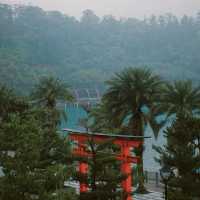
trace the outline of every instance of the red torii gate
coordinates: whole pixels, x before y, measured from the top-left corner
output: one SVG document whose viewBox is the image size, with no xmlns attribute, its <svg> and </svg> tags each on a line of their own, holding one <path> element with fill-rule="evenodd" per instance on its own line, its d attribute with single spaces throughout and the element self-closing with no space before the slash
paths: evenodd
<svg viewBox="0 0 200 200">
<path fill-rule="evenodd" d="M 143 144 L 143 139 L 148 137 L 137 136 L 121 135 L 111 135 L 96 133 L 81 132 L 69 129 L 64 129 L 64 131 L 68 131 L 70 139 L 77 142 L 77 146 L 73 151 L 74 154 L 79 156 L 86 157 L 90 157 L 93 155 L 85 151 L 85 146 L 87 142 L 90 138 L 92 138 L 94 142 L 102 142 L 111 139 L 113 139 L 113 143 L 120 146 L 121 151 L 119 155 L 116 155 L 116 159 L 122 161 L 121 167 L 121 171 L 122 173 L 127 175 L 126 179 L 122 181 L 122 187 L 124 192 L 128 194 L 125 200 L 133 200 L 132 195 L 131 197 L 132 189 L 132 179 L 131 174 L 132 172 L 131 167 L 131 163 L 138 163 L 140 158 L 135 156 L 131 156 L 131 148 L 137 148 L 141 145 Z M 79 172 L 83 174 L 87 174 L 88 170 L 88 166 L 85 162 L 80 162 L 79 165 Z M 87 184 L 84 183 L 80 183 L 80 193 L 87 192 L 88 188 Z"/>
</svg>

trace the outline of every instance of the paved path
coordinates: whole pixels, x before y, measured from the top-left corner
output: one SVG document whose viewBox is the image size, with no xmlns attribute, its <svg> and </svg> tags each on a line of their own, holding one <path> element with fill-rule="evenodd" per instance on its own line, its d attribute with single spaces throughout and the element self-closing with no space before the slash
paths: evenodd
<svg viewBox="0 0 200 200">
<path fill-rule="evenodd" d="M 148 182 L 150 183 L 146 183 L 145 186 L 146 187 L 148 191 L 153 191 L 163 193 L 164 192 L 164 188 L 163 184 L 160 183 L 156 185 L 155 182 Z"/>
<path fill-rule="evenodd" d="M 162 193 L 158 192 L 151 192 L 147 194 L 135 194 L 134 196 L 134 200 L 164 200 L 163 195 Z"/>
<path fill-rule="evenodd" d="M 149 192 L 148 194 L 134 194 L 133 200 L 164 200 L 163 195 L 162 188 L 158 190 L 154 190 L 158 187 L 154 187 L 155 188 L 151 187 L 153 189 L 151 189 L 148 187 L 147 187 Z M 63 185 L 76 189 L 77 195 L 79 192 L 79 186 L 77 182 L 73 181 L 68 181 Z M 149 185 L 154 186 L 153 184 L 149 184 Z M 135 189 L 134 187 L 133 190 Z"/>
</svg>

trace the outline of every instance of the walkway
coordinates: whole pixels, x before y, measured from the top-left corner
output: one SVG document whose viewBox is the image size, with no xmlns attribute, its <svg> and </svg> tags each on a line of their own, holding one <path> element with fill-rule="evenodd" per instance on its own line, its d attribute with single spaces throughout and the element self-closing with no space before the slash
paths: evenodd
<svg viewBox="0 0 200 200">
<path fill-rule="evenodd" d="M 134 196 L 134 200 L 164 200 L 163 195 L 163 193 L 157 192 L 151 192 L 147 194 L 135 194 Z"/>
</svg>

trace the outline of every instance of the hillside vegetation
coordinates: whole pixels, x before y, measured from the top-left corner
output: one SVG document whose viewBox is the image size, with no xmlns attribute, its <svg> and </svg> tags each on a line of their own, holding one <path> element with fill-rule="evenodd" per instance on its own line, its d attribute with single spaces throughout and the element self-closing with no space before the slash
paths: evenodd
<svg viewBox="0 0 200 200">
<path fill-rule="evenodd" d="M 100 18 L 91 10 L 85 10 L 80 20 L 70 16 L 64 15 L 57 11 L 45 11 L 38 7 L 26 6 L 17 6 L 13 7 L 4 4 L 0 4 L 0 81 L 16 89 L 22 93 L 29 91 L 34 83 L 42 76 L 52 74 L 71 84 L 72 87 L 103 87 L 103 82 L 110 77 L 112 73 L 120 70 L 125 67 L 132 66 L 148 66 L 168 79 L 178 79 L 189 78 L 199 82 L 200 62 L 200 13 L 193 17 L 185 16 L 178 18 L 170 13 L 163 16 L 151 16 L 145 19 L 130 18 L 117 20 L 111 15 Z"/>
</svg>

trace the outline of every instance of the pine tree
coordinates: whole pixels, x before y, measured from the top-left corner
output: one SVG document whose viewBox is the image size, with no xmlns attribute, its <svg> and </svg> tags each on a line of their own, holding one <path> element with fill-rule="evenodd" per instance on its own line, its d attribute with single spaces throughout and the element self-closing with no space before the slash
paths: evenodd
<svg viewBox="0 0 200 200">
<path fill-rule="evenodd" d="M 12 114 L 7 122 L 5 122 L 1 125 L 0 132 L 0 155 L 1 165 L 3 168 L 4 176 L 0 180 L 0 199 L 5 200 L 28 200 L 36 197 L 40 200 L 47 199 L 56 199 L 58 195 L 62 193 L 65 195 L 64 186 L 64 182 L 68 177 L 70 172 L 67 172 L 66 165 L 68 161 L 67 156 L 69 153 L 69 145 L 65 140 L 57 135 L 55 137 L 51 137 L 51 140 L 46 141 L 46 133 L 37 118 L 31 113 L 27 112 L 22 115 L 18 114 Z"/>
<path fill-rule="evenodd" d="M 7 113 L 1 117 L 0 132 L 0 166 L 2 166 L 4 176 L 0 178 L 0 200 L 28 200 L 37 198 L 39 200 L 47 199 L 45 200 L 57 199 L 63 196 L 71 196 L 69 192 L 64 190 L 64 181 L 68 178 L 65 176 L 69 176 L 69 172 L 67 172 L 66 166 L 69 162 L 68 157 L 70 149 L 69 144 L 57 131 L 57 127 L 59 119 L 59 112 L 55 109 L 47 109 L 43 107 L 33 107 L 26 102 L 24 102 L 24 107 L 22 101 L 18 101 L 18 98 L 14 95 L 10 95 L 9 90 L 4 90 L 0 94 L 4 92 L 9 97 L 6 106 Z M 4 99 L 2 94 L 0 101 Z"/>
<path fill-rule="evenodd" d="M 64 176 L 63 170 L 67 175 L 66 168 L 66 164 L 70 162 L 68 158 L 70 153 L 70 149 L 68 141 L 60 135 L 61 134 L 57 131 L 60 123 L 61 117 L 61 111 L 57 108 L 56 104 L 58 100 L 66 100 L 71 101 L 73 98 L 68 89 L 61 81 L 52 77 L 48 77 L 41 79 L 39 84 L 35 87 L 31 96 L 36 102 L 33 112 L 35 112 L 38 119 L 42 128 L 42 138 L 40 150 L 40 168 L 43 172 L 44 177 L 43 180 L 45 182 L 45 186 L 44 190 L 47 194 L 42 199 L 51 198 L 47 195 L 53 193 L 55 194 L 55 198 L 59 197 L 63 190 L 64 182 L 66 179 L 66 175 Z"/>
<path fill-rule="evenodd" d="M 192 117 L 184 116 L 179 114 L 176 120 L 171 127 L 167 128 L 166 132 L 165 132 L 167 140 L 167 144 L 164 149 L 156 147 L 156 150 L 160 153 L 160 157 L 159 161 L 168 166 L 176 172 L 174 176 L 170 179 L 169 186 L 169 191 L 170 193 L 169 200 L 191 200 L 195 197 L 199 197 L 200 195 L 199 187 L 200 183 L 200 175 L 199 171 L 200 167 L 200 119 Z"/>
<path fill-rule="evenodd" d="M 40 136 L 41 130 L 38 126 L 37 122 L 32 116 L 28 116 L 22 118 L 19 114 L 14 114 L 10 116 L 9 121 L 2 124 L 0 130 L 0 156 L 1 164 L 4 174 L 4 175 L 0 180 L 0 199 L 5 200 L 23 200 L 30 199 L 34 196 L 40 195 L 39 194 L 41 184 L 39 176 L 41 175 L 37 169 L 39 163 L 40 155 L 39 151 L 40 147 Z"/>
</svg>

